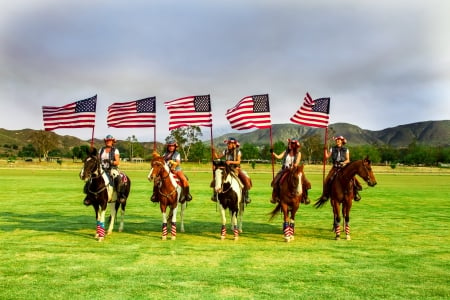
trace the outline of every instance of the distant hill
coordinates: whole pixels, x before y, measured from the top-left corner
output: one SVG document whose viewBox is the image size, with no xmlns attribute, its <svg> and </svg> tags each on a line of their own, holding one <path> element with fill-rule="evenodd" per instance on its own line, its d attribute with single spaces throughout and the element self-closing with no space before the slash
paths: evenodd
<svg viewBox="0 0 450 300">
<path fill-rule="evenodd" d="M 389 145 L 393 147 L 406 147 L 413 142 L 431 146 L 441 146 L 445 147 L 450 146 L 450 120 L 444 120 L 442 121 L 430 121 L 407 124 L 381 130 L 377 131 L 366 130 L 354 125 L 345 123 L 337 123 L 329 125 L 329 136 L 342 135 L 347 138 L 349 145 Z M 301 140 L 311 135 L 316 134 L 321 135 L 323 140 L 324 129 L 301 126 L 294 124 L 274 124 L 272 127 L 272 134 L 273 142 L 281 141 L 285 141 L 289 138 L 297 138 Z M 8 152 L 13 147 L 19 150 L 31 143 L 33 133 L 37 131 L 32 129 L 14 130 L 8 130 L 0 128 L 0 150 L 2 154 Z M 260 129 L 249 132 L 243 133 L 232 133 L 220 136 L 214 139 L 214 145 L 222 144 L 225 139 L 232 136 L 238 139 L 241 144 L 248 143 L 256 145 L 267 145 L 270 140 L 270 133 L 269 129 Z M 89 145 L 91 141 L 81 140 L 75 137 L 66 135 L 60 136 L 52 132 L 57 137 L 58 143 L 58 147 L 66 152 L 76 146 Z M 153 148 L 153 142 L 146 142 L 141 143 L 149 154 Z M 103 144 L 103 141 L 96 139 L 93 143 L 98 147 Z M 124 141 L 118 141 L 118 144 L 127 142 Z"/>
<path fill-rule="evenodd" d="M 389 145 L 393 147 L 406 147 L 415 141 L 417 144 L 421 144 L 433 146 L 450 146 L 450 120 L 442 121 L 430 121 L 407 124 L 381 130 L 377 131 L 366 130 L 354 125 L 346 123 L 337 123 L 329 125 L 329 136 L 337 135 L 341 135 L 345 137 L 350 145 Z M 301 126 L 294 124 L 274 124 L 272 127 L 272 134 L 273 142 L 281 141 L 285 141 L 289 138 L 297 138 L 301 140 L 312 135 L 317 134 L 324 138 L 325 130 L 320 128 L 316 128 Z M 238 139 L 241 144 L 246 143 L 257 145 L 262 145 L 267 144 L 270 139 L 270 133 L 269 129 L 261 129 L 250 132 L 224 135 L 214 139 L 214 144 L 219 144 L 229 137 L 232 136 Z"/>
</svg>

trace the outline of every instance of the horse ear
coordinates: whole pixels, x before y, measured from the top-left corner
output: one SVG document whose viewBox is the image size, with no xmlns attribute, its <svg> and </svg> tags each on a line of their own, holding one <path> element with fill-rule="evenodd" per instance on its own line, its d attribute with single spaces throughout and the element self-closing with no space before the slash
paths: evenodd
<svg viewBox="0 0 450 300">
<path fill-rule="evenodd" d="M 160 157 L 159 153 L 155 151 L 153 151 L 152 155 L 155 159 L 155 157 Z"/>
<path fill-rule="evenodd" d="M 364 161 L 366 161 L 370 163 L 370 160 L 368 155 L 366 155 L 366 158 L 365 156 Z"/>
</svg>

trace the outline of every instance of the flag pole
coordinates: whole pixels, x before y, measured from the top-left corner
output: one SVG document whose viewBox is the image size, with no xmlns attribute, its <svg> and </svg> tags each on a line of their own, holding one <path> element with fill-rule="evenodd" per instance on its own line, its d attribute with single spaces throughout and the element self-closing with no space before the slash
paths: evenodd
<svg viewBox="0 0 450 300">
<path fill-rule="evenodd" d="M 94 132 L 95 126 L 92 127 L 91 143 L 91 150 L 93 148 L 94 144 Z"/>
<path fill-rule="evenodd" d="M 272 129 L 272 124 L 270 127 L 270 150 L 271 148 L 273 152 L 273 146 Z M 274 180 L 274 157 L 271 152 L 272 171 L 273 178 Z"/>
<path fill-rule="evenodd" d="M 328 127 L 325 127 L 324 141 L 323 164 L 323 182 L 325 182 L 325 172 L 326 158 L 327 145 L 328 137 Z"/>
<path fill-rule="evenodd" d="M 153 140 L 154 138 L 153 148 L 153 152 L 156 152 L 156 125 L 154 128 L 154 135 Z"/>
<path fill-rule="evenodd" d="M 210 132 L 210 139 L 211 155 L 211 160 L 212 176 L 213 180 L 214 178 L 214 165 L 213 163 L 215 154 L 214 151 L 215 153 L 213 142 L 213 132 L 212 127 L 211 125 Z"/>
</svg>

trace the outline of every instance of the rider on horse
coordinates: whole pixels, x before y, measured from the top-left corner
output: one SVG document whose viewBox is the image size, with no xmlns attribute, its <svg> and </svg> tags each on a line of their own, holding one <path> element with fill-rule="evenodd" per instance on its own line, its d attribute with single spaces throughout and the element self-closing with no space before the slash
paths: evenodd
<svg viewBox="0 0 450 300">
<path fill-rule="evenodd" d="M 348 142 L 343 136 L 338 136 L 334 138 L 336 145 L 331 147 L 330 151 L 325 150 L 325 155 L 326 159 L 332 157 L 333 167 L 329 172 L 327 176 L 323 185 L 323 192 L 320 199 L 326 201 L 329 197 L 329 191 L 331 182 L 333 181 L 336 175 L 344 166 L 350 162 L 350 154 L 348 148 L 343 146 Z M 358 192 L 362 187 L 358 180 L 354 176 L 354 200 L 358 202 L 361 198 Z"/>
<path fill-rule="evenodd" d="M 171 140 L 166 143 L 166 150 L 163 156 L 165 161 L 168 165 L 172 173 L 174 173 L 180 179 L 183 190 L 182 198 L 180 198 L 180 202 L 191 201 L 192 197 L 189 190 L 189 183 L 181 168 L 181 157 L 180 153 L 176 150 L 178 146 L 176 142 Z M 158 184 L 155 183 L 153 193 L 151 197 L 151 202 L 158 202 L 158 199 L 156 198 L 157 188 Z"/>
<path fill-rule="evenodd" d="M 223 150 L 222 154 L 217 154 L 213 148 L 214 158 L 219 159 L 225 157 L 226 162 L 231 168 L 240 180 L 243 186 L 243 199 L 246 204 L 248 204 L 252 201 L 249 197 L 248 192 L 252 187 L 252 183 L 250 178 L 246 172 L 242 170 L 240 166 L 241 158 L 241 152 L 239 148 L 240 146 L 239 142 L 235 138 L 231 137 L 223 142 L 227 144 L 227 149 Z M 213 201 L 218 201 L 215 192 L 211 199 Z"/>
<path fill-rule="evenodd" d="M 120 177 L 119 178 L 120 173 L 118 168 L 120 161 L 120 154 L 118 149 L 114 147 L 116 140 L 112 135 L 107 135 L 104 140 L 105 146 L 100 149 L 99 156 L 102 168 L 105 172 L 103 173 L 106 174 L 105 182 L 109 182 L 116 192 L 121 182 Z"/>
<path fill-rule="evenodd" d="M 295 167 L 300 164 L 301 159 L 300 144 L 297 139 L 291 138 L 293 139 L 288 139 L 288 145 L 286 149 L 281 153 L 279 155 L 273 152 L 273 149 L 271 149 L 272 156 L 278 159 L 282 159 L 282 167 L 273 180 L 271 184 L 273 188 L 271 203 L 275 204 L 275 203 L 279 202 L 279 184 L 281 179 L 291 168 Z M 308 189 L 311 189 L 311 185 L 304 175 L 302 177 L 302 182 L 303 190 L 301 202 L 305 204 L 309 204 L 311 202 L 308 198 Z"/>
</svg>

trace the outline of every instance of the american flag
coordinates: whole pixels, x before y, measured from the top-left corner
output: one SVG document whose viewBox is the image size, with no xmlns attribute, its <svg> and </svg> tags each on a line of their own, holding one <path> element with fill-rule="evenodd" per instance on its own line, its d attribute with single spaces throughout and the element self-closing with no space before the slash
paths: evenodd
<svg viewBox="0 0 450 300">
<path fill-rule="evenodd" d="M 306 93 L 303 104 L 296 113 L 292 116 L 290 120 L 294 123 L 303 125 L 311 127 L 326 128 L 328 126 L 329 118 L 329 114 L 330 98 L 321 98 L 313 100 L 309 94 L 310 93 Z"/>
<path fill-rule="evenodd" d="M 107 125 L 110 127 L 123 128 L 153 127 L 155 127 L 156 123 L 156 97 L 151 97 L 143 99 L 134 101 L 114 103 L 108 107 Z"/>
<path fill-rule="evenodd" d="M 177 99 L 170 101 L 164 103 L 169 113 L 169 130 L 173 130 L 180 127 L 187 126 L 201 126 L 212 127 L 212 119 L 210 99 L 210 95 L 203 95 L 201 96 L 191 96 Z"/>
<path fill-rule="evenodd" d="M 240 100 L 238 104 L 232 108 L 227 110 L 226 117 L 230 123 L 232 128 L 238 130 L 242 130 L 254 128 L 271 128 L 271 120 L 269 104 L 269 98 L 267 93 L 263 95 L 258 95 L 248 96 Z"/>
<path fill-rule="evenodd" d="M 95 127 L 96 104 L 97 98 L 97 94 L 95 96 L 59 107 L 51 106 L 42 106 L 44 127 L 46 131 L 51 131 L 60 128 L 83 128 L 87 127 L 91 128 Z"/>
</svg>

